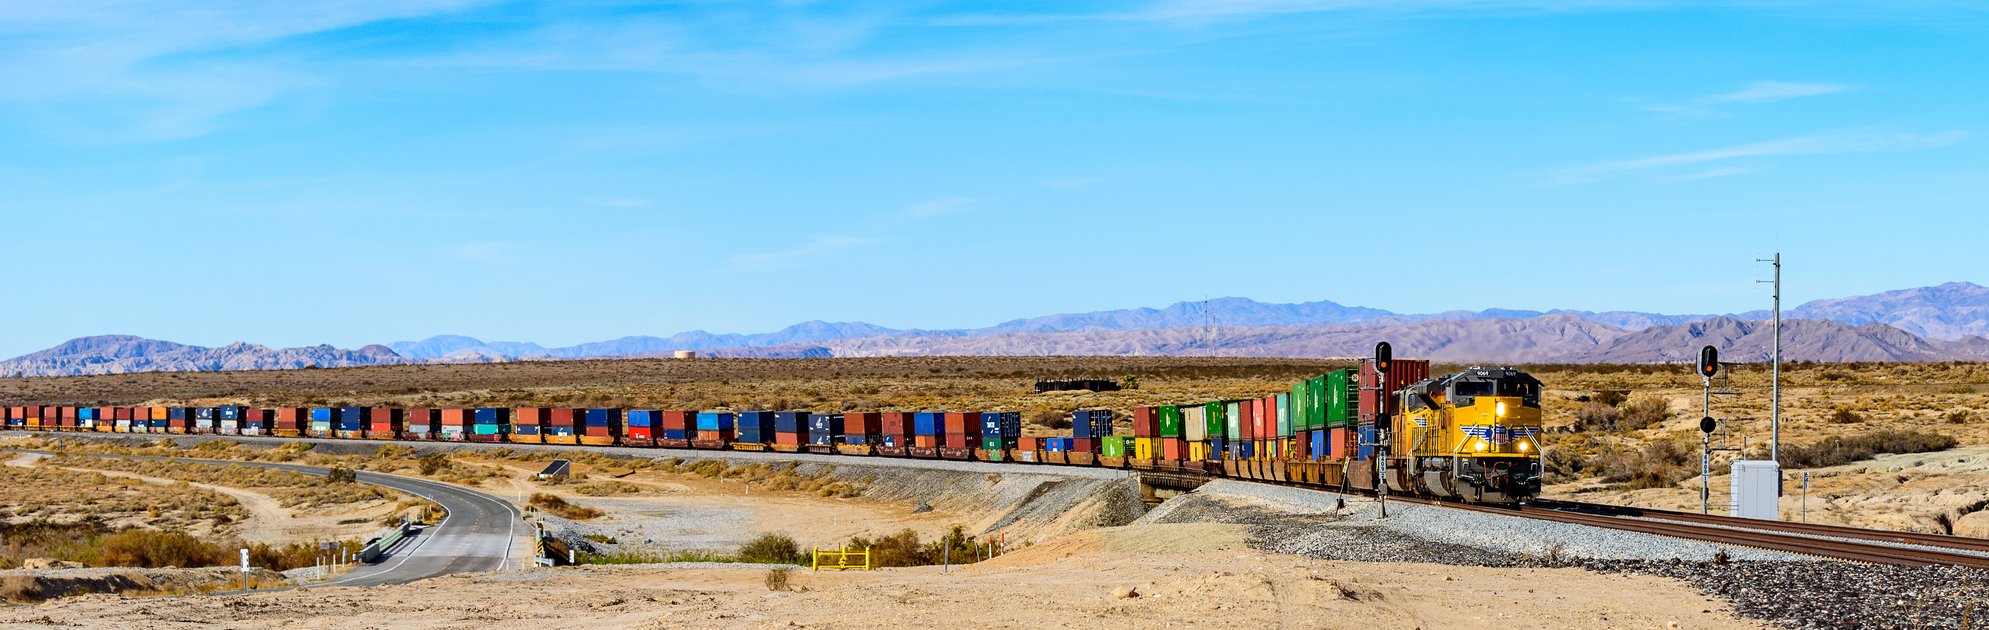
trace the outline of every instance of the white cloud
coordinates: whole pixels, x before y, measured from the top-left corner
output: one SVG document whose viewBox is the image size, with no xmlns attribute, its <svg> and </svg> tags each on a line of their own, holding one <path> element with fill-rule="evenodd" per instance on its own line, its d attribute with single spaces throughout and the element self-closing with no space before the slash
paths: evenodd
<svg viewBox="0 0 1989 630">
<path fill-rule="evenodd" d="M 1736 91 L 1698 97 L 1682 103 L 1661 103 L 1644 106 L 1645 110 L 1660 113 L 1694 117 L 1713 116 L 1720 113 L 1718 105 L 1758 104 L 1841 93 L 1853 89 L 1847 85 L 1827 83 L 1806 83 L 1775 81 L 1757 81 Z"/>
<path fill-rule="evenodd" d="M 1564 168 L 1553 173 L 1556 183 L 1576 183 L 1624 173 L 1723 162 L 1742 159 L 1782 156 L 1821 155 L 1933 149 L 1952 145 L 1967 135 L 1959 130 L 1939 133 L 1924 134 L 1852 132 L 1817 134 L 1683 153 L 1660 155 Z M 1732 175 L 1740 173 L 1724 173 L 1716 176 Z"/>
<path fill-rule="evenodd" d="M 734 255 L 730 260 L 733 268 L 741 270 L 768 270 L 795 264 L 802 260 L 835 254 L 849 249 L 877 242 L 873 239 L 839 236 L 818 236 L 808 242 L 789 249 L 777 251 Z"/>
</svg>

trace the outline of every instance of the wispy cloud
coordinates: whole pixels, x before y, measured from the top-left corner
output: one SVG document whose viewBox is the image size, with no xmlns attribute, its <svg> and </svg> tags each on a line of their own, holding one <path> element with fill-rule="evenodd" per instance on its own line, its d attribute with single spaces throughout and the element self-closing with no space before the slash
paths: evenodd
<svg viewBox="0 0 1989 630">
<path fill-rule="evenodd" d="M 1959 130 L 1928 134 L 1850 132 L 1816 134 L 1684 153 L 1668 154 L 1570 167 L 1554 171 L 1551 178 L 1556 184 L 1578 183 L 1627 173 L 1725 162 L 1744 159 L 1784 156 L 1826 155 L 1933 149 L 1952 145 L 1967 135 Z M 1740 172 L 1726 172 L 1714 176 L 1736 175 Z"/>
<path fill-rule="evenodd" d="M 768 252 L 741 254 L 732 256 L 729 261 L 734 269 L 746 271 L 759 271 L 779 268 L 798 263 L 804 260 L 830 255 L 876 242 L 874 239 L 830 235 L 817 237 L 801 245 L 784 250 Z"/>
<path fill-rule="evenodd" d="M 1719 106 L 1728 105 L 1758 104 L 1841 93 L 1853 89 L 1847 85 L 1828 83 L 1809 83 L 1774 81 L 1758 81 L 1738 90 L 1699 97 L 1680 103 L 1663 103 L 1647 105 L 1643 108 L 1648 111 L 1683 116 L 1711 116 L 1719 113 Z"/>
<path fill-rule="evenodd" d="M 962 212 L 977 204 L 982 203 L 984 199 L 961 197 L 950 197 L 925 201 L 913 204 L 905 208 L 904 215 L 912 217 L 931 217 Z"/>
</svg>

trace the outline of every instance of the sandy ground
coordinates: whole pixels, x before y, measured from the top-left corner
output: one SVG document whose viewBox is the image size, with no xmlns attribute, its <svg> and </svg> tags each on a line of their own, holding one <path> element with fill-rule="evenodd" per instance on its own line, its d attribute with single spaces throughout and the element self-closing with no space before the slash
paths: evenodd
<svg viewBox="0 0 1989 630">
<path fill-rule="evenodd" d="M 1081 533 L 972 567 L 897 569 L 836 574 L 796 571 L 792 591 L 770 592 L 764 567 L 650 566 L 543 569 L 444 578 L 408 585 L 367 589 L 322 589 L 231 597 L 200 596 L 168 600 L 86 596 L 0 612 L 0 626 L 79 624 L 86 627 L 478 628 L 482 629 L 740 627 L 835 627 L 892 628 L 940 620 L 981 627 L 1027 627 L 1580 628 L 1759 628 L 1758 624 L 1734 620 L 1723 608 L 1685 585 L 1660 578 L 1596 574 L 1578 570 L 1498 570 L 1431 565 L 1331 562 L 1259 553 L 1242 548 L 1242 530 L 1234 525 L 1135 525 Z"/>
<path fill-rule="evenodd" d="M 307 512 L 288 509 L 266 494 L 244 489 L 141 475 L 127 472 L 89 468 L 64 468 L 70 470 L 93 472 L 111 477 L 135 479 L 148 483 L 169 486 L 182 484 L 223 494 L 233 499 L 250 512 L 250 518 L 230 526 L 244 542 L 280 545 L 298 541 L 350 539 L 362 539 L 380 530 L 379 521 L 394 509 L 392 502 L 372 501 L 351 505 L 339 510 L 314 509 Z M 31 453 L 18 456 L 5 462 L 8 466 L 33 467 L 45 456 Z"/>
<path fill-rule="evenodd" d="M 911 528 L 927 540 L 953 526 L 973 522 L 976 517 L 940 511 L 914 512 L 910 506 L 862 499 L 827 499 L 801 492 L 751 489 L 738 480 L 710 479 L 694 475 L 640 471 L 617 477 L 612 469 L 589 471 L 589 480 L 549 485 L 530 479 L 540 466 L 510 462 L 483 462 L 499 464 L 513 475 L 501 485 L 492 482 L 486 490 L 497 496 L 519 500 L 534 493 L 554 494 L 572 503 L 604 510 L 604 516 L 580 522 L 608 533 L 624 543 L 648 542 L 640 546 L 653 550 L 732 550 L 762 532 L 787 533 L 803 546 L 836 546 L 855 536 L 873 538 Z M 640 493 L 608 496 L 586 496 L 575 491 L 580 483 L 609 480 L 641 486 Z"/>
<path fill-rule="evenodd" d="M 1989 515 L 1981 510 L 1989 506 L 1989 448 L 1973 447 L 1918 454 L 1884 454 L 1870 460 L 1810 470 L 1806 503 L 1802 482 L 1804 470 L 1787 471 L 1785 494 L 1779 506 L 1784 519 L 1870 528 L 1954 534 L 1989 537 Z M 1625 492 L 1608 489 L 1594 479 L 1549 487 L 1550 497 L 1697 512 L 1700 508 L 1700 479 L 1696 476 L 1676 487 Z M 1727 513 L 1731 480 L 1724 468 L 1715 467 L 1708 486 L 1712 513 Z M 1964 522 L 1942 525 L 1941 516 L 1960 514 Z"/>
</svg>

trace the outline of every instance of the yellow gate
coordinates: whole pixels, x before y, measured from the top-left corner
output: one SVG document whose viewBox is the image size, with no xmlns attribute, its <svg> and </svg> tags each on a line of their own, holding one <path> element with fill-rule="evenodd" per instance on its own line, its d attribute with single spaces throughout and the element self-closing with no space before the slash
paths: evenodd
<svg viewBox="0 0 1989 630">
<path fill-rule="evenodd" d="M 848 550 L 841 547 L 831 550 L 826 550 L 816 547 L 813 551 L 813 565 L 812 570 L 818 571 L 823 569 L 842 570 L 857 569 L 866 571 L 871 569 L 869 549 L 856 551 Z"/>
</svg>

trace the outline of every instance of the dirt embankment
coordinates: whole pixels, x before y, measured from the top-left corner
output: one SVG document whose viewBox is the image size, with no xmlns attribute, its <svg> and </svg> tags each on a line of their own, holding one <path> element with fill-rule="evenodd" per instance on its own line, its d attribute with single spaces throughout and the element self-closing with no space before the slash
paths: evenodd
<svg viewBox="0 0 1989 630">
<path fill-rule="evenodd" d="M 127 595 L 151 595 L 214 592 L 239 589 L 243 586 L 241 570 L 234 568 L 73 568 L 0 571 L 0 602 L 27 603 L 92 593 L 117 593 Z M 282 574 L 258 567 L 249 573 L 249 586 L 258 590 L 292 584 Z"/>
</svg>

